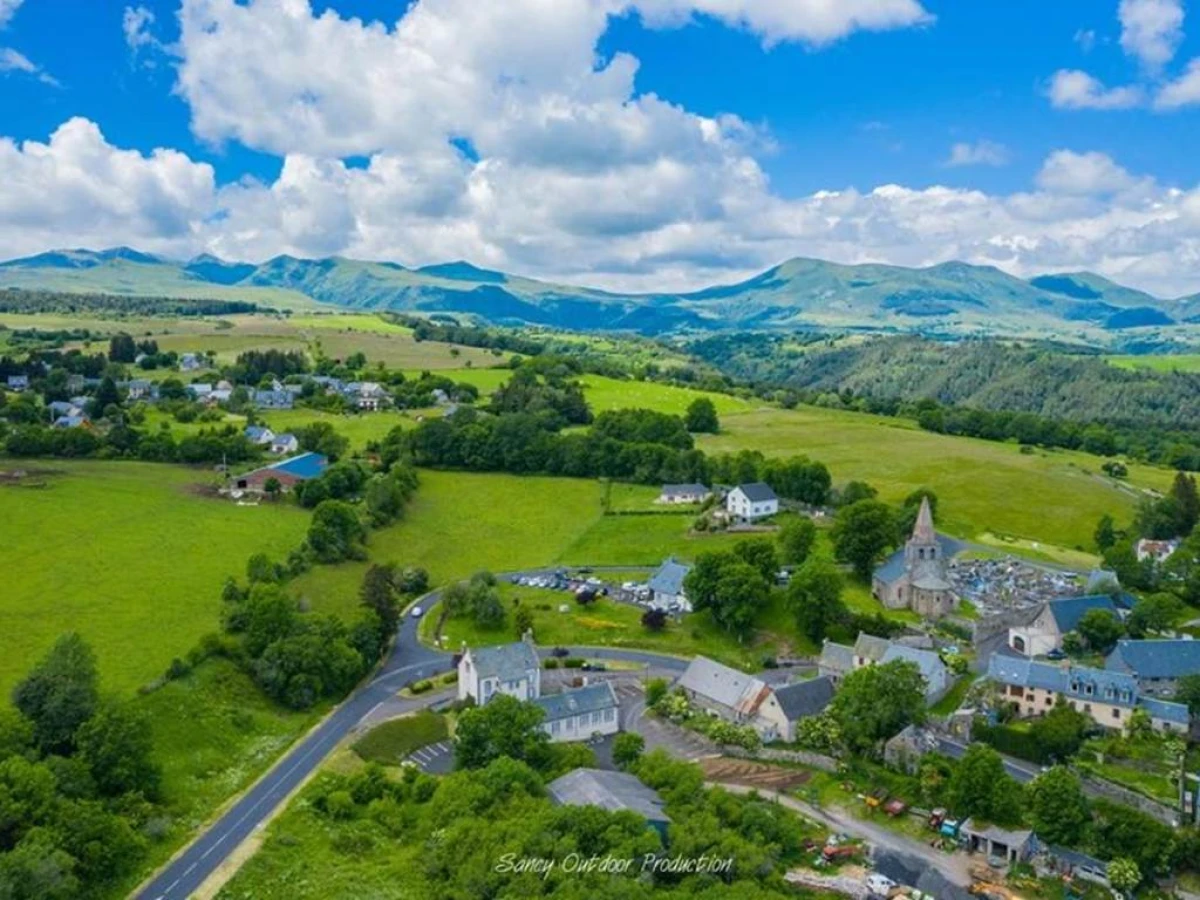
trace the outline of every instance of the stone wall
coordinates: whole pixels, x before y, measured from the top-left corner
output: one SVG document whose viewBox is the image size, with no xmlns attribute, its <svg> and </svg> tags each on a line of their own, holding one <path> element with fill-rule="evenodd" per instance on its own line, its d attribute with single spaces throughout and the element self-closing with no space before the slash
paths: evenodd
<svg viewBox="0 0 1200 900">
<path fill-rule="evenodd" d="M 771 761 L 795 763 L 833 773 L 837 771 L 838 761 L 831 757 L 813 752 L 801 750 L 787 750 L 776 748 L 764 747 L 757 751 L 749 751 L 743 748 L 734 746 L 722 746 L 722 752 L 728 756 L 765 761 Z"/>
<path fill-rule="evenodd" d="M 1085 793 L 1092 797 L 1106 799 L 1138 810 L 1165 824 L 1172 825 L 1178 820 L 1178 812 L 1176 808 L 1151 799 L 1141 794 L 1109 781 L 1084 773 L 1078 773 Z"/>
</svg>

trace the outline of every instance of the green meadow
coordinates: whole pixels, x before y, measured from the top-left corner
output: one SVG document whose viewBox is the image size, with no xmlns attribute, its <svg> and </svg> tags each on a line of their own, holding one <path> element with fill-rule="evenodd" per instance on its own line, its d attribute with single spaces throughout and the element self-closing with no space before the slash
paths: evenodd
<svg viewBox="0 0 1200 900">
<path fill-rule="evenodd" d="M 0 486 L 5 538 L 0 544 L 0 569 L 6 576 L 0 595 L 0 634 L 4 634 L 4 653 L 0 655 L 0 692 L 6 697 L 12 686 L 64 631 L 77 630 L 95 649 L 106 688 L 124 694 L 160 675 L 175 656 L 183 656 L 201 635 L 218 627 L 221 585 L 228 574 L 240 574 L 249 555 L 260 551 L 281 557 L 300 542 L 307 527 L 308 514 L 291 506 L 243 507 L 199 495 L 194 486 L 212 479 L 208 472 L 182 467 L 133 462 L 61 461 L 38 463 L 4 461 L 2 469 L 51 470 L 42 487 Z"/>
<path fill-rule="evenodd" d="M 1182 354 L 1172 355 L 1164 354 L 1162 355 L 1114 355 L 1106 357 L 1107 361 L 1112 365 L 1122 368 L 1131 369 L 1148 369 L 1165 372 L 1175 371 L 1182 372 L 1200 372 L 1200 354 Z"/>
<path fill-rule="evenodd" d="M 1131 468 L 1132 488 L 1099 474 L 1100 458 L 1077 452 L 1039 450 L 1023 455 L 1017 445 L 941 435 L 920 430 L 910 421 L 802 406 L 794 410 L 773 409 L 722 417 L 720 435 L 701 437 L 699 447 L 717 453 L 755 448 L 769 456 L 807 455 L 828 465 L 836 484 L 865 479 L 879 489 L 881 498 L 894 503 L 921 486 L 931 487 L 940 498 L 941 527 L 951 534 L 969 539 L 982 534 L 1005 535 L 1068 548 L 1089 547 L 1096 521 L 1107 512 L 1124 522 L 1132 520 L 1139 486 L 1161 488 L 1169 484 L 1171 473 L 1146 467 Z"/>
</svg>

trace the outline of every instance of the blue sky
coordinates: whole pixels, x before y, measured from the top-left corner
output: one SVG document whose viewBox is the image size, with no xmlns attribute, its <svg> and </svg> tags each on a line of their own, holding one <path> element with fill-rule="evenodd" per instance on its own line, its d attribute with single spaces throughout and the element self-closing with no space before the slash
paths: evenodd
<svg viewBox="0 0 1200 900">
<path fill-rule="evenodd" d="M 407 4 L 380 0 L 144 0 L 130 4 L 109 0 L 0 0 L 0 130 L 27 191 L 7 201 L 0 169 L 0 207 L 13 222 L 35 216 L 19 234 L 0 226 L 0 256 L 29 251 L 51 240 L 133 242 L 176 255 L 208 250 L 238 257 L 335 252 L 418 263 L 459 256 L 525 271 L 616 285 L 690 284 L 736 276 L 794 254 L 921 264 L 953 255 L 1019 272 L 1090 267 L 1161 292 L 1192 289 L 1186 270 L 1200 260 L 1200 223 L 1194 223 L 1200 71 L 1187 68 L 1200 54 L 1200 25 L 1188 20 L 1179 0 L 1012 0 L 846 0 L 846 21 L 823 20 L 813 0 L 565 0 L 554 22 L 545 21 L 537 0 L 497 0 L 499 31 L 524 35 L 516 50 L 488 31 L 464 0 L 423 0 L 408 17 L 413 36 L 396 32 Z M 103 154 L 95 177 L 129 181 L 127 195 L 143 205 L 134 211 L 70 174 L 72 154 Z M 44 178 L 60 219 L 23 211 L 30 178 Z M 942 211 L 969 217 L 951 231 L 913 225 Z M 72 142 L 50 139 L 66 122 L 83 120 L 95 131 Z M 89 193 L 77 228 L 67 218 L 79 192 Z M 403 60 L 414 53 L 433 59 L 433 74 Z M 156 147 L 179 152 L 171 167 L 151 156 Z M 55 165 L 34 165 L 42 146 Z"/>
</svg>

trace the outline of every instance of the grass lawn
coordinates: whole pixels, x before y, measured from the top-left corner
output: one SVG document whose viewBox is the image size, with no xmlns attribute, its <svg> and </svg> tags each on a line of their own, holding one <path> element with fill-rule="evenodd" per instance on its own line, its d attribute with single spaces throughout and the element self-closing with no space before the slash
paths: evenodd
<svg viewBox="0 0 1200 900">
<path fill-rule="evenodd" d="M 423 710 L 415 714 L 381 723 L 353 744 L 353 750 L 363 760 L 395 765 L 399 763 L 415 750 L 447 738 L 449 733 L 446 717 L 428 710 Z"/>
<path fill-rule="evenodd" d="M 543 646 L 574 645 L 644 649 L 687 657 L 702 654 L 748 670 L 761 669 L 763 656 L 773 651 L 774 643 L 748 643 L 743 646 L 719 629 L 706 613 L 689 614 L 678 624 L 672 622 L 662 632 L 651 632 L 641 625 L 642 608 L 605 598 L 585 607 L 578 604 L 569 593 L 503 584 L 500 590 L 510 611 L 514 598 L 533 611 L 535 640 Z M 444 646 L 457 648 L 464 640 L 470 647 L 515 641 L 510 617 L 506 627 L 492 630 L 478 628 L 470 619 L 447 619 L 443 632 Z M 431 636 L 437 617 L 431 615 L 423 625 L 423 635 Z"/>
<path fill-rule="evenodd" d="M 304 329 L 341 330 L 381 334 L 411 335 L 413 329 L 389 321 L 375 314 L 341 313 L 312 313 L 292 315 L 288 320 L 293 327 Z"/>
<path fill-rule="evenodd" d="M 692 535 L 688 533 L 696 517 L 694 513 L 635 516 L 606 516 L 597 520 L 553 561 L 567 564 L 620 565 L 657 565 L 669 555 L 691 561 L 698 553 L 730 549 L 736 541 L 751 536 L 746 534 L 703 533 Z"/>
<path fill-rule="evenodd" d="M 6 699 L 13 684 L 45 653 L 60 634 L 76 629 L 96 651 L 105 690 L 127 693 L 161 674 L 173 657 L 184 655 L 201 635 L 219 627 L 220 588 L 227 575 L 242 573 L 248 556 L 261 550 L 279 558 L 298 545 L 307 527 L 308 514 L 291 506 L 242 507 L 197 495 L 191 487 L 212 477 L 207 472 L 183 467 L 134 462 L 4 460 L 3 469 L 47 469 L 63 473 L 47 478 L 47 488 L 0 487 L 5 539 L 0 545 L 0 570 L 5 573 L 5 587 L 0 593 L 0 634 L 4 634 L 4 652 L 0 656 L 0 692 Z"/>
<path fill-rule="evenodd" d="M 1109 364 L 1122 368 L 1129 369 L 1143 368 L 1158 371 L 1200 372 L 1200 354 L 1183 354 L 1173 355 L 1166 354 L 1162 355 L 1114 355 L 1106 357 Z"/>
<path fill-rule="evenodd" d="M 837 484 L 859 478 L 876 485 L 883 500 L 897 502 L 917 487 L 928 486 L 939 494 L 941 526 L 948 532 L 968 539 L 981 534 L 1008 535 L 1066 548 L 1090 547 L 1096 521 L 1107 512 L 1123 523 L 1131 521 L 1138 492 L 1098 475 L 1100 458 L 1069 451 L 1039 451 L 1025 456 L 1016 445 L 940 435 L 922 430 L 904 420 L 802 406 L 795 410 L 776 409 L 724 416 L 721 434 L 699 439 L 701 449 L 717 452 L 756 449 L 773 456 L 805 454 L 828 465 Z M 1169 481 L 1170 473 L 1141 467 L 1130 472 L 1130 482 L 1157 488 Z"/>
<path fill-rule="evenodd" d="M 311 409 L 297 408 L 290 410 L 262 411 L 259 418 L 277 434 L 296 431 L 305 425 L 317 422 L 327 422 L 340 434 L 348 438 L 352 450 L 362 451 L 369 442 L 381 440 L 396 427 L 407 429 L 417 426 L 416 417 L 420 412 L 391 410 L 358 414 L 343 414 Z"/>
<path fill-rule="evenodd" d="M 492 393 L 511 377 L 511 370 L 507 368 L 472 368 L 439 369 L 436 374 L 450 379 L 458 383 L 467 383 L 476 386 L 484 397 Z M 415 379 L 420 377 L 422 370 L 418 369 L 404 369 L 404 377 Z"/>
<path fill-rule="evenodd" d="M 311 728 L 327 710 L 327 706 L 301 713 L 285 710 L 268 701 L 248 677 L 226 660 L 209 660 L 188 675 L 134 701 L 150 716 L 156 757 L 163 770 L 164 807 L 171 820 L 170 829 L 162 841 L 151 843 L 140 875 L 135 875 L 112 896 L 125 896 L 146 873 L 166 861 L 202 823 L 207 822 L 226 801 L 256 780 L 299 735 Z"/>
<path fill-rule="evenodd" d="M 595 413 L 616 409 L 631 408 L 644 408 L 672 414 L 683 415 L 694 400 L 701 397 L 707 397 L 713 401 L 719 416 L 750 411 L 763 405 L 761 401 L 740 399 L 723 394 L 713 393 L 652 382 L 625 381 L 589 374 L 583 376 L 581 380 L 585 387 L 585 397 Z"/>
<path fill-rule="evenodd" d="M 931 712 L 936 715 L 945 716 L 949 715 L 957 710 L 976 680 L 980 676 L 976 673 L 969 673 L 962 676 L 948 692 L 931 708 Z"/>
<path fill-rule="evenodd" d="M 384 362 L 389 368 L 438 370 L 463 368 L 469 360 L 472 367 L 486 368 L 503 361 L 488 350 L 433 341 L 417 341 L 407 334 L 372 331 L 320 329 L 311 329 L 308 333 L 319 344 L 325 355 L 342 360 L 356 352 L 363 352 L 370 362 Z"/>
<path fill-rule="evenodd" d="M 402 522 L 371 534 L 369 548 L 371 560 L 427 567 L 434 584 L 441 584 L 486 569 L 498 572 L 551 564 L 600 517 L 600 485 L 596 481 L 421 470 L 421 484 Z M 292 584 L 317 609 L 351 615 L 357 604 L 357 591 L 367 563 L 346 563 L 335 566 L 317 566 Z"/>
</svg>

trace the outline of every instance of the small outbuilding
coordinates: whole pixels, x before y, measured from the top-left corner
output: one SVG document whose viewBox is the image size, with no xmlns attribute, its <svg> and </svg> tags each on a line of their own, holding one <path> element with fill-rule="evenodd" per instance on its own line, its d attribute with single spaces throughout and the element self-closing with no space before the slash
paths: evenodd
<svg viewBox="0 0 1200 900">
<path fill-rule="evenodd" d="M 631 774 L 588 768 L 578 768 L 551 782 L 546 788 L 551 798 L 558 805 L 579 807 L 594 806 L 612 812 L 627 810 L 639 814 L 665 839 L 670 819 L 664 810 L 665 804 L 658 793 Z"/>
</svg>

